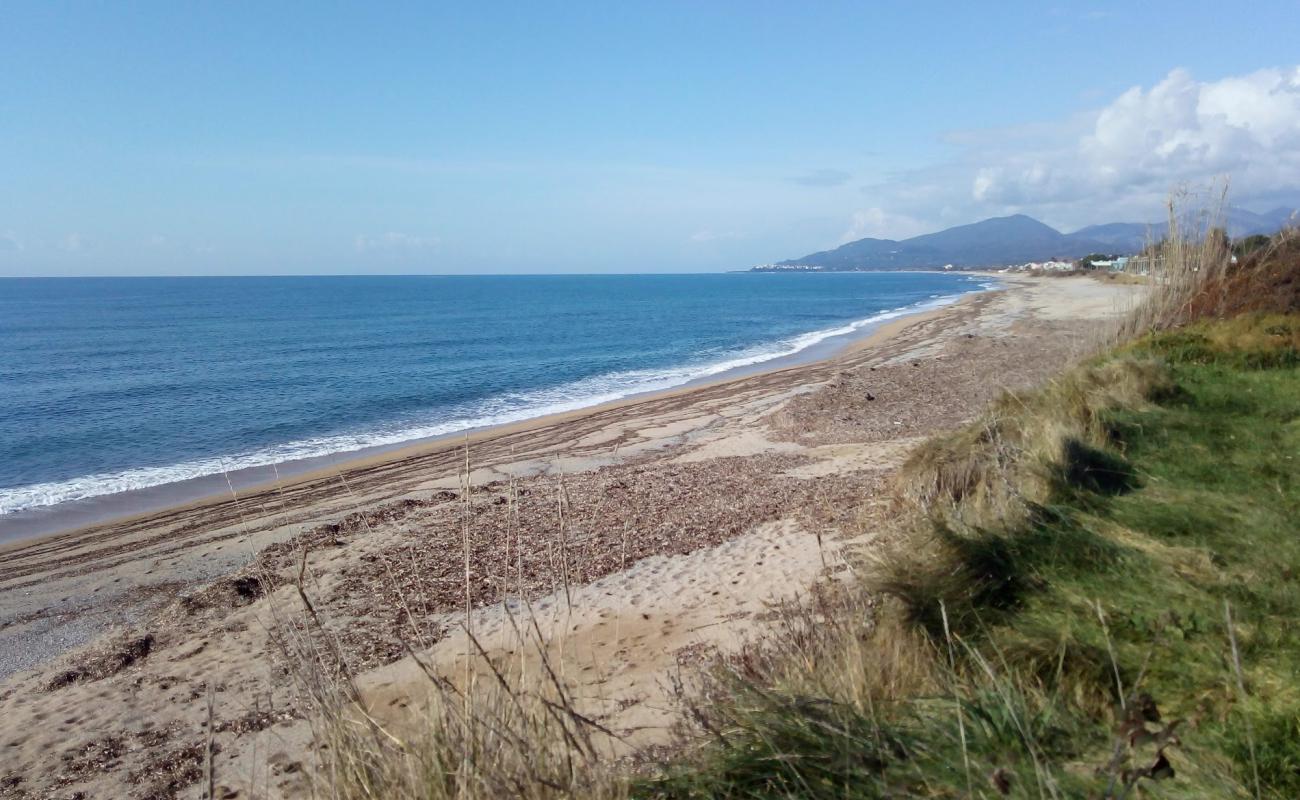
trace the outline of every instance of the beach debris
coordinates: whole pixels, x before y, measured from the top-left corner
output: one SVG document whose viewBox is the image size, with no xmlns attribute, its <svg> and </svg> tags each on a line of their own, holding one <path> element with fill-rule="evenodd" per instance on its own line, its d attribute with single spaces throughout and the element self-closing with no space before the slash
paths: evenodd
<svg viewBox="0 0 1300 800">
<path fill-rule="evenodd" d="M 130 772 L 127 778 L 128 782 L 138 787 L 137 797 L 161 800 L 178 796 L 181 790 L 198 782 L 203 776 L 203 768 L 207 751 L 203 739 L 198 738 L 187 744 L 168 750 L 161 749 L 183 734 L 180 729 L 147 731 L 138 737 L 147 749 L 158 754 L 149 759 L 143 768 Z M 212 753 L 221 753 L 220 743 L 213 743 Z"/>
<path fill-rule="evenodd" d="M 77 683 L 102 679 L 118 673 L 148 656 L 155 644 L 155 637 L 150 632 L 140 636 L 120 637 L 111 641 L 98 650 L 93 650 L 82 655 L 71 667 L 56 674 L 47 685 L 47 691 L 54 691 Z"/>
<path fill-rule="evenodd" d="M 810 479 L 792 479 L 783 473 L 810 462 L 806 455 L 765 454 L 751 457 L 726 457 L 691 463 L 635 462 L 564 476 L 542 474 L 517 480 L 511 494 L 479 497 L 487 487 L 473 487 L 469 541 L 471 603 L 480 607 L 520 593 L 535 599 L 556 590 L 560 574 L 574 583 L 588 583 L 654 555 L 688 554 L 746 534 L 759 524 L 791 516 L 806 520 L 809 530 L 851 525 L 852 500 L 871 494 L 881 479 L 876 471 L 852 472 Z M 446 635 L 441 616 L 464 607 L 467 584 L 463 560 L 446 555 L 464 548 L 464 504 L 444 502 L 393 515 L 391 524 L 375 524 L 370 533 L 359 532 L 355 545 L 366 550 L 311 600 L 325 618 L 351 620 L 337 631 L 338 644 L 351 669 L 364 670 L 405 656 L 407 641 L 430 645 Z M 261 574 L 285 573 L 295 562 L 291 550 L 271 548 L 254 567 Z M 566 494 L 563 532 L 556 514 L 556 498 L 562 483 Z M 300 537 L 298 546 L 314 547 L 313 538 L 326 535 L 323 526 Z M 369 513 L 385 517 L 383 508 Z"/>
<path fill-rule="evenodd" d="M 193 615 L 207 609 L 217 608 L 224 609 L 235 608 L 248 605 L 267 594 L 274 586 L 267 585 L 270 581 L 269 577 L 243 572 L 218 580 L 196 592 L 181 597 L 177 603 L 186 614 Z"/>
</svg>

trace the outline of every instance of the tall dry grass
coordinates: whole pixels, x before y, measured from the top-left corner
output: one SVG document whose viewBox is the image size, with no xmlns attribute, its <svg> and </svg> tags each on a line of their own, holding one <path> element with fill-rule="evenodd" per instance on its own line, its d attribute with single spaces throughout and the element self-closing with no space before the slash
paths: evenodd
<svg viewBox="0 0 1300 800">
<path fill-rule="evenodd" d="M 513 531 L 506 543 L 518 568 L 516 592 L 501 604 L 510 624 L 509 647 L 490 650 L 475 634 L 470 588 L 473 572 L 469 554 L 473 532 L 468 448 L 462 478 L 462 537 L 466 598 L 459 630 L 466 646 L 456 667 L 438 667 L 419 656 L 434 643 L 414 624 L 405 651 L 425 680 L 418 707 L 394 721 L 377 712 L 359 684 L 335 633 L 347 620 L 327 620 L 312 599 L 317 590 L 303 549 L 292 606 L 271 605 L 271 638 L 293 684 L 301 709 L 311 724 L 315 766 L 310 775 L 314 795 L 339 800 L 429 800 L 508 797 L 535 800 L 576 796 L 614 800 L 626 796 L 626 782 L 612 769 L 619 752 L 617 735 L 581 710 L 566 675 L 579 673 L 564 663 L 565 647 L 553 648 L 543 628 L 563 631 L 564 626 L 543 625 L 523 588 L 522 567 L 526 537 L 518 527 L 516 507 L 518 496 L 512 479 L 507 497 Z M 568 587 L 568 575 L 550 558 L 552 585 Z M 408 618 L 415 619 L 409 608 L 428 608 L 425 598 L 403 598 Z M 498 576 L 508 585 L 512 575 Z"/>
<path fill-rule="evenodd" d="M 1268 294 L 1295 272 L 1291 264 L 1297 255 L 1297 229 L 1286 226 L 1262 248 L 1240 259 L 1234 258 L 1225 226 L 1227 188 L 1200 195 L 1185 191 L 1173 193 L 1167 203 L 1168 233 L 1162 240 L 1150 242 L 1142 254 L 1130 262 L 1130 270 L 1147 270 L 1150 290 L 1138 295 L 1104 344 L 1114 346 L 1154 331 L 1166 330 L 1204 318 L 1220 319 L 1248 310 L 1287 312 L 1293 309 L 1270 305 Z"/>
<path fill-rule="evenodd" d="M 495 661 L 472 635 L 465 631 L 475 650 L 474 669 L 463 679 L 441 675 L 412 650 L 408 656 L 419 666 L 428 682 L 422 699 L 404 724 L 380 722 L 351 677 L 331 662 L 330 648 L 317 642 L 328 633 L 306 631 L 294 624 L 299 635 L 286 638 L 286 656 L 313 725 L 313 745 L 319 764 L 313 778 L 315 794 L 339 800 L 426 800 L 511 797 L 539 800 L 562 797 L 620 798 L 626 795 L 611 767 L 613 733 L 579 710 L 562 675 L 563 666 L 552 662 L 545 645 L 506 663 Z M 528 632 L 520 630 L 521 639 L 529 639 Z"/>
<path fill-rule="evenodd" d="M 1113 336 L 1115 342 L 1126 341 L 1153 330 L 1169 328 L 1189 320 L 1192 301 L 1207 283 L 1223 276 L 1231 265 L 1231 250 L 1223 226 L 1227 192 L 1225 188 L 1211 195 L 1209 202 L 1184 190 L 1171 195 L 1167 203 L 1167 232 L 1163 239 L 1149 242 L 1143 253 L 1131 261 L 1131 268 L 1147 271 L 1150 288 L 1123 317 Z"/>
</svg>

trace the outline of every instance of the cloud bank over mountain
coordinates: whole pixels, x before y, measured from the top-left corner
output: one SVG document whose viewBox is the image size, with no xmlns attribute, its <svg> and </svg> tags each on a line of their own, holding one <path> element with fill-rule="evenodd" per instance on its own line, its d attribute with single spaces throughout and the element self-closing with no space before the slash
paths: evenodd
<svg viewBox="0 0 1300 800">
<path fill-rule="evenodd" d="M 899 236 L 993 214 L 1031 213 L 1067 230 L 1103 219 L 1150 219 L 1174 186 L 1203 191 L 1226 176 L 1231 178 L 1231 196 L 1235 204 L 1269 206 L 1295 199 L 1300 182 L 1300 66 L 1269 69 L 1203 82 L 1184 69 L 1175 69 L 1152 87 L 1133 87 L 1102 108 L 1065 119 L 997 130 L 957 132 L 947 138 L 960 155 L 949 163 L 901 173 L 864 189 L 870 205 L 855 212 L 845 239 L 886 235 Z"/>
</svg>

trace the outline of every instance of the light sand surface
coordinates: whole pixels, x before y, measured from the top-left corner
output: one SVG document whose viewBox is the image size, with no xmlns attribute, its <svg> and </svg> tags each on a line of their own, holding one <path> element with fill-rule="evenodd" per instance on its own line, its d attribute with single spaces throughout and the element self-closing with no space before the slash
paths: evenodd
<svg viewBox="0 0 1300 800">
<path fill-rule="evenodd" d="M 661 741 L 674 715 L 667 674 L 762 633 L 764 608 L 806 594 L 817 579 L 844 572 L 843 543 L 868 542 L 884 528 L 890 475 L 922 437 L 966 421 L 1002 389 L 1034 385 L 1098 344 L 1098 330 L 1142 288 L 1086 279 L 1009 277 L 1007 289 L 968 298 L 944 310 L 896 322 L 835 359 L 487 432 L 468 441 L 424 446 L 246 493 L 20 544 L 0 556 L 0 797 L 198 797 L 210 695 L 213 699 L 217 781 L 228 797 L 268 797 L 301 795 L 313 760 L 308 726 L 270 634 L 304 613 L 292 581 L 305 554 L 308 591 L 376 715 L 394 726 L 413 725 L 429 680 L 405 652 L 411 646 L 440 673 L 464 671 L 464 535 L 470 532 L 473 628 L 495 653 L 519 652 L 505 612 L 527 598 L 586 712 L 623 734 L 628 749 Z"/>
</svg>

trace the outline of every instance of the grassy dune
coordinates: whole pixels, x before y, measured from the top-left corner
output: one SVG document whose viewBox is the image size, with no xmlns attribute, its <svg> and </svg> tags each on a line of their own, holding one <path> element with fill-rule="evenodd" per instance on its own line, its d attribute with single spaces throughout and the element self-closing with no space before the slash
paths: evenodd
<svg viewBox="0 0 1300 800">
<path fill-rule="evenodd" d="M 902 547 L 871 564 L 866 584 L 834 599 L 773 649 L 800 657 L 751 657 L 724 670 L 698 717 L 713 739 L 671 774 L 642 784 L 644 794 L 663 797 L 1134 796 L 1207 797 L 1300 797 L 1300 635 L 1293 622 L 1300 614 L 1300 481 L 1300 316 L 1255 315 L 1149 336 L 1068 373 L 1036 393 L 1005 398 L 977 423 L 918 450 L 902 478 L 901 493 L 925 511 Z M 861 613 L 869 596 L 889 597 L 872 618 Z"/>
</svg>

